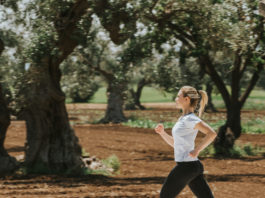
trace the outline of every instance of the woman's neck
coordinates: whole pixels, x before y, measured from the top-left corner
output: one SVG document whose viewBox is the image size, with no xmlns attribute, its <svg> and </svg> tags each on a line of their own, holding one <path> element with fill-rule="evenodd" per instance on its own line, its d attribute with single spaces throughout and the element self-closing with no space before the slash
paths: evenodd
<svg viewBox="0 0 265 198">
<path fill-rule="evenodd" d="M 192 108 L 188 108 L 186 109 L 182 109 L 182 116 L 189 114 L 189 113 L 193 113 L 194 111 L 194 109 Z"/>
</svg>

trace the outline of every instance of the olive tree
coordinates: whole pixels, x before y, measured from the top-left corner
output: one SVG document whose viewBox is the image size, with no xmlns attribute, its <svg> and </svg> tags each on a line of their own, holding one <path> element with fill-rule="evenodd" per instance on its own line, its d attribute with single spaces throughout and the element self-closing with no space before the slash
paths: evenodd
<svg viewBox="0 0 265 198">
<path fill-rule="evenodd" d="M 234 1 L 230 0 L 222 1 L 213 1 L 203 0 L 195 3 L 192 1 L 155 1 L 152 10 L 146 15 L 146 19 L 150 20 L 153 27 L 153 32 L 165 40 L 172 37 L 178 39 L 188 48 L 192 55 L 197 59 L 200 66 L 210 77 L 219 91 L 224 101 L 227 111 L 227 119 L 225 124 L 219 130 L 218 137 L 214 145 L 218 152 L 225 153 L 233 146 L 235 141 L 241 134 L 241 125 L 240 112 L 248 97 L 255 86 L 260 76 L 260 72 L 264 69 L 264 65 L 265 57 L 264 53 L 265 49 L 264 18 L 258 14 L 258 1 Z M 229 91 L 219 70 L 215 58 L 217 53 L 221 53 L 223 58 L 230 58 L 231 62 L 230 69 L 226 71 L 231 73 L 230 83 L 231 91 Z M 241 92 L 241 82 L 250 71 L 252 73 L 245 90 Z"/>
</svg>

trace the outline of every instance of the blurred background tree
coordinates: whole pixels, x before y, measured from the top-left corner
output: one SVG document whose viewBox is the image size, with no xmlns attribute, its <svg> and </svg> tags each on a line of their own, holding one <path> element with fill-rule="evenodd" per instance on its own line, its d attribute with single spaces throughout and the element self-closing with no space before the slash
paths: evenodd
<svg viewBox="0 0 265 198">
<path fill-rule="evenodd" d="M 0 159 L 1 163 L 0 168 L 0 174 L 6 174 L 11 172 L 15 170 L 18 166 L 16 159 L 8 154 L 4 147 L 7 129 L 9 127 L 11 118 L 10 117 L 11 112 L 10 111 L 9 105 L 12 101 L 15 77 L 18 75 L 16 60 L 13 53 L 15 48 L 19 48 L 20 43 L 18 34 L 15 33 L 15 28 L 19 25 L 19 21 L 15 20 L 14 16 L 12 15 L 16 15 L 18 10 L 17 1 L 13 0 L 9 1 L 0 1 L 0 14 L 1 12 L 0 21 L 1 25 L 0 28 Z M 9 28 L 7 22 L 15 24 L 13 29 Z"/>
</svg>

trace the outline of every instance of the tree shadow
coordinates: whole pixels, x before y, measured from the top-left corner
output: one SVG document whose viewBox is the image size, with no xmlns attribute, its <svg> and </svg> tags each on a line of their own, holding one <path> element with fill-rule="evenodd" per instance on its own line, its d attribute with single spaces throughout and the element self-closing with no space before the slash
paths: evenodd
<svg viewBox="0 0 265 198">
<path fill-rule="evenodd" d="M 9 152 L 21 152 L 25 151 L 25 147 L 23 146 L 16 146 L 14 147 L 13 147 L 6 149 L 8 153 Z"/>
<path fill-rule="evenodd" d="M 157 176 L 153 177 L 127 177 L 121 178 L 115 177 L 111 177 L 100 175 L 74 176 L 69 176 L 47 175 L 43 176 L 39 175 L 28 175 L 18 176 L 10 176 L 0 179 L 5 179 L 4 185 L 11 185 L 18 186 L 21 184 L 31 185 L 46 184 L 54 186 L 58 186 L 66 188 L 71 187 L 77 187 L 86 185 L 101 186 L 113 186 L 117 185 L 121 186 L 136 185 L 164 184 L 163 183 L 166 178 L 166 174 L 164 177 Z M 247 180 L 252 182 L 261 184 L 265 184 L 264 177 L 265 179 L 265 174 L 226 174 L 220 175 L 210 174 L 206 174 L 205 177 L 208 182 L 241 182 Z"/>
<path fill-rule="evenodd" d="M 241 182 L 246 180 L 256 183 L 261 183 L 265 184 L 265 179 L 264 181 L 265 175 L 265 174 L 258 174 L 252 173 L 254 174 L 227 174 L 219 175 L 209 174 L 205 174 L 205 178 L 210 182 L 226 181 L 233 182 Z"/>
<path fill-rule="evenodd" d="M 208 157 L 200 157 L 199 155 L 199 159 L 202 160 L 208 159 L 221 160 L 239 160 L 243 161 L 252 162 L 257 161 L 264 160 L 264 156 L 258 156 L 242 157 L 230 157 L 224 156 L 226 157 L 222 156 Z"/>
</svg>

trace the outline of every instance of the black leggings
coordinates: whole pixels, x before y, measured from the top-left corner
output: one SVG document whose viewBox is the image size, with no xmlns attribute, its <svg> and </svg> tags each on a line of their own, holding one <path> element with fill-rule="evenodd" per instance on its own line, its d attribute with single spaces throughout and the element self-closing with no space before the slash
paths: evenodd
<svg viewBox="0 0 265 198">
<path fill-rule="evenodd" d="M 161 190 L 160 194 L 160 198 L 173 198 L 179 194 L 184 188 L 187 184 L 188 184 L 193 193 L 199 198 L 212 198 L 214 197 L 206 181 L 203 176 L 203 171 L 204 169 L 202 163 L 198 160 L 194 161 L 184 162 L 177 162 L 177 164 L 172 170 L 166 179 Z"/>
</svg>

